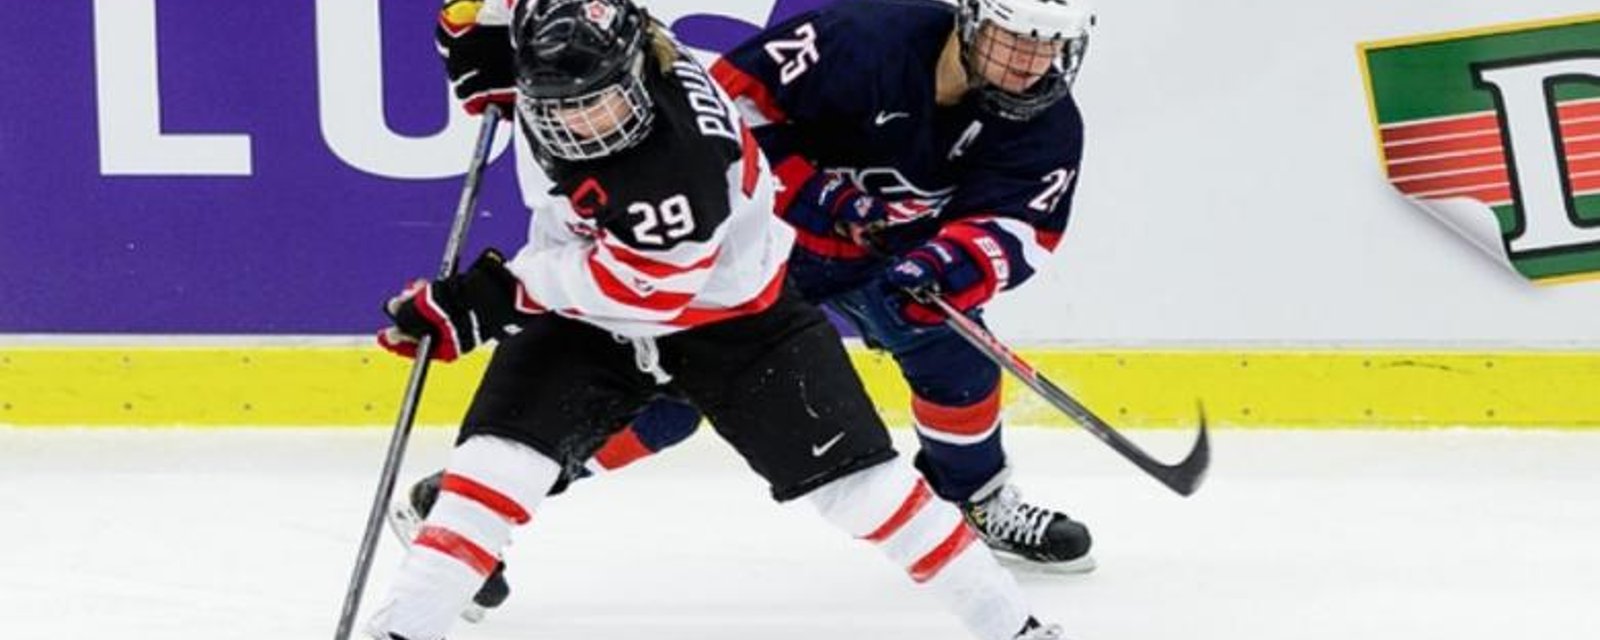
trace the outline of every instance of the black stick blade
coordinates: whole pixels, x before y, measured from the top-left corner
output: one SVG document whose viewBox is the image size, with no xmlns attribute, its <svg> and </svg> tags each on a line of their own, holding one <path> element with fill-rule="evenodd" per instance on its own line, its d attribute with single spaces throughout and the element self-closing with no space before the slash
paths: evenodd
<svg viewBox="0 0 1600 640">
<path fill-rule="evenodd" d="M 1186 497 L 1192 495 L 1203 482 L 1209 469 L 1210 453 L 1207 420 L 1203 404 L 1198 404 L 1199 416 L 1199 432 L 1195 443 L 1186 458 L 1175 465 L 1163 466 L 1154 475 L 1164 484 L 1179 494 Z"/>
</svg>

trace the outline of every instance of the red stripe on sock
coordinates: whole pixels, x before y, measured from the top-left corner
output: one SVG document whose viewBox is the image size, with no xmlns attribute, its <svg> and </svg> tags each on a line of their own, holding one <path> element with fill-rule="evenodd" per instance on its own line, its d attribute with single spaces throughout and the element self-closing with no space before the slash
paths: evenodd
<svg viewBox="0 0 1600 640">
<path fill-rule="evenodd" d="M 974 436 L 985 433 L 994 427 L 998 420 L 1002 404 L 1001 385 L 997 384 L 986 397 L 973 404 L 965 406 L 947 406 L 932 402 L 914 394 L 912 405 L 913 416 L 920 425 L 931 430 L 961 436 Z"/>
<path fill-rule="evenodd" d="M 414 542 L 415 546 L 430 548 L 458 560 L 482 576 L 487 577 L 499 563 L 496 557 L 472 541 L 451 530 L 436 526 L 424 526 L 419 532 Z"/>
<path fill-rule="evenodd" d="M 596 462 L 605 470 L 616 470 L 654 453 L 639 438 L 630 426 L 612 436 L 595 455 Z"/>
<path fill-rule="evenodd" d="M 946 539 L 910 567 L 909 574 L 915 582 L 922 583 L 932 579 L 957 556 L 965 550 L 976 538 L 976 533 L 964 522 L 960 522 Z"/>
<path fill-rule="evenodd" d="M 518 525 L 525 524 L 531 519 L 530 514 L 513 499 L 487 486 L 465 477 L 448 472 L 442 479 L 441 491 L 456 494 L 482 504 L 508 521 Z"/>
<path fill-rule="evenodd" d="M 894 534 L 916 515 L 918 511 L 932 499 L 932 493 L 924 478 L 919 478 L 912 490 L 902 504 L 892 516 L 875 530 L 862 539 L 879 544 Z"/>
</svg>

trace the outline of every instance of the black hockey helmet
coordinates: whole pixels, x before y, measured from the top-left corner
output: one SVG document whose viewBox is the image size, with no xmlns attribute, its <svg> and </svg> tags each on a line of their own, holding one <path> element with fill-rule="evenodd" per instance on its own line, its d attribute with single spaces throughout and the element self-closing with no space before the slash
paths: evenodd
<svg viewBox="0 0 1600 640">
<path fill-rule="evenodd" d="M 981 104 L 987 111 L 1011 120 L 1028 120 L 1043 112 L 1068 94 L 1088 45 L 1089 33 L 1095 22 L 1095 14 L 1088 0 L 960 0 L 958 22 L 965 66 L 979 87 Z M 1052 59 L 1048 67 L 1030 86 L 1001 86 L 987 80 L 981 71 L 986 67 L 1001 69 L 1007 74 L 1026 75 L 1025 69 L 1038 59 L 1030 49 L 1046 52 Z"/>
<path fill-rule="evenodd" d="M 655 113 L 642 79 L 646 62 L 649 17 L 629 0 L 539 0 L 523 3 L 514 19 L 519 113 L 543 151 L 554 157 L 571 160 L 599 158 L 634 145 L 647 135 Z"/>
</svg>

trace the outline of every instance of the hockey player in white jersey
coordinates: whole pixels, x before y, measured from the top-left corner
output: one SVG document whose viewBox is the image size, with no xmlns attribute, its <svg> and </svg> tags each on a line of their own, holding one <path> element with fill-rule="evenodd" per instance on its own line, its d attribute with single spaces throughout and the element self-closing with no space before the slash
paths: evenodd
<svg viewBox="0 0 1600 640">
<path fill-rule="evenodd" d="M 1057 638 L 1061 628 L 1037 622 L 1013 578 L 1000 568 L 955 507 L 936 498 L 927 485 L 895 452 L 831 325 L 785 283 L 785 262 L 794 233 L 772 214 L 774 181 L 759 150 L 728 99 L 643 11 L 626 0 L 492 0 L 446 13 L 507 41 L 507 64 L 515 77 L 516 150 L 523 195 L 533 212 L 529 241 L 508 260 L 488 251 L 464 272 L 439 281 L 415 283 L 387 305 L 393 325 L 380 333 L 379 343 L 398 354 L 452 360 L 491 341 L 500 341 L 467 413 L 437 498 L 384 602 L 366 627 L 382 640 L 438 640 L 495 568 L 515 525 L 527 524 L 562 476 L 586 462 L 630 413 L 660 393 L 678 394 L 694 404 L 782 501 L 806 497 L 831 524 L 878 547 L 984 640 Z M 415 352 L 422 335 L 437 345 L 429 355 Z"/>
</svg>

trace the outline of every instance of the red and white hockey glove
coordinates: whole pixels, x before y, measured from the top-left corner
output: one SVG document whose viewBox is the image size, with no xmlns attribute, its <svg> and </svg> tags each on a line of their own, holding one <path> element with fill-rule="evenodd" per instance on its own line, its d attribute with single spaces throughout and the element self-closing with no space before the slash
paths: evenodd
<svg viewBox="0 0 1600 640">
<path fill-rule="evenodd" d="M 440 14 L 435 33 L 437 47 L 444 59 L 448 76 L 456 97 L 462 101 L 464 110 L 471 115 L 480 115 L 490 103 L 502 104 L 501 114 L 509 119 L 516 97 L 513 57 L 509 25 L 478 25 L 478 15 L 485 0 L 446 0 Z"/>
<path fill-rule="evenodd" d="M 902 317 L 910 323 L 926 325 L 941 324 L 946 318 L 939 308 L 917 301 L 928 294 L 937 294 L 956 309 L 965 312 L 985 304 L 1003 286 L 1007 269 L 1004 256 L 995 245 L 995 251 L 985 251 L 982 245 L 994 242 L 981 232 L 957 226 L 947 228 L 939 236 L 902 254 L 891 262 L 885 274 L 886 283 L 908 294 L 900 310 Z"/>
<path fill-rule="evenodd" d="M 531 316 L 544 311 L 523 293 L 516 277 L 505 268 L 503 256 L 491 249 L 484 252 L 467 271 L 433 282 L 415 281 L 398 296 L 388 301 L 385 310 L 395 324 L 379 332 L 378 343 L 386 350 L 410 358 L 416 358 L 419 339 L 423 336 L 433 336 L 431 358 L 448 363 L 486 343 L 516 333 Z"/>
</svg>

